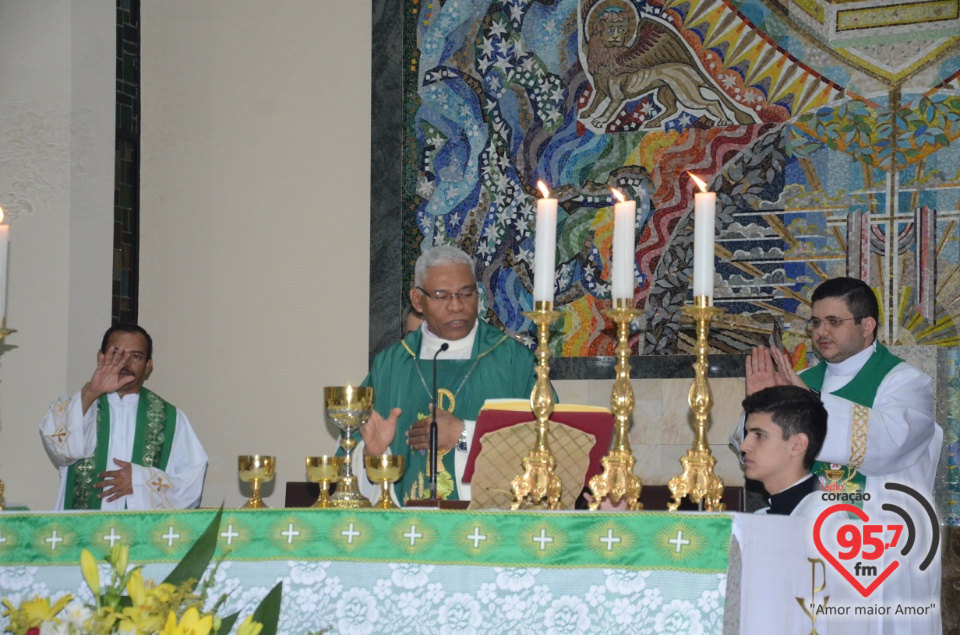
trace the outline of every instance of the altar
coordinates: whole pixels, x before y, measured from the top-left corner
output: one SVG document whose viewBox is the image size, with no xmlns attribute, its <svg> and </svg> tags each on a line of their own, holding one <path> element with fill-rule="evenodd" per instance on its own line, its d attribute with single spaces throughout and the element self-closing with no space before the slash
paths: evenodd
<svg viewBox="0 0 960 635">
<path fill-rule="evenodd" d="M 486 512 L 269 509 L 224 511 L 219 530 L 218 554 L 224 560 L 217 570 L 211 596 L 230 593 L 222 612 L 250 612 L 277 581 L 284 582 L 280 633 L 295 634 L 326 628 L 335 633 L 493 633 L 686 632 L 721 633 L 732 521 L 727 514 L 524 512 Z M 5 512 L 0 518 L 0 596 L 15 604 L 36 594 L 57 597 L 67 592 L 89 599 L 78 565 L 81 549 L 87 548 L 100 558 L 116 541 L 130 545 L 130 562 L 144 564 L 144 579 L 162 580 L 212 520 L 214 510 L 163 512 L 29 514 Z"/>
</svg>

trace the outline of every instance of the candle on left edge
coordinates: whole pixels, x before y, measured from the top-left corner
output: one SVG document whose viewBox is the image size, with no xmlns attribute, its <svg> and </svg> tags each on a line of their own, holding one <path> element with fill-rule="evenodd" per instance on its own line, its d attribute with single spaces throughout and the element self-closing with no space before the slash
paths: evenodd
<svg viewBox="0 0 960 635">
<path fill-rule="evenodd" d="M 3 324 L 5 317 L 6 287 L 7 285 L 7 260 L 9 233 L 10 226 L 6 223 L 3 223 L 4 213 L 0 206 L 0 324 Z"/>
<path fill-rule="evenodd" d="M 556 247 L 557 199 L 550 197 L 549 190 L 541 180 L 537 185 L 544 197 L 537 201 L 534 254 L 534 302 L 554 302 L 554 276 Z"/>
<path fill-rule="evenodd" d="M 612 297 L 615 301 L 623 299 L 633 300 L 636 285 L 635 266 L 636 251 L 635 236 L 636 212 L 636 202 L 632 200 L 627 201 L 621 192 L 615 189 L 611 189 L 618 202 L 614 205 L 614 230 L 612 260 Z"/>
</svg>

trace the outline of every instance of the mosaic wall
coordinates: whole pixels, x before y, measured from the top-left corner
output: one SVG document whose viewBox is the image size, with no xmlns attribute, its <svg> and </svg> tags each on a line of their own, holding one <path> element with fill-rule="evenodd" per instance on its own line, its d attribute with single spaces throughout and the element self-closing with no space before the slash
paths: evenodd
<svg viewBox="0 0 960 635">
<path fill-rule="evenodd" d="M 509 0 L 502 2 L 405 0 L 404 37 L 405 156 L 403 177 L 404 277 L 423 246 L 452 242 L 475 254 L 484 294 L 484 319 L 527 338 L 531 323 L 520 312 L 531 307 L 536 180 L 543 179 L 561 201 L 555 301 L 565 317 L 552 342 L 555 355 L 569 357 L 611 355 L 615 341 L 600 312 L 609 301 L 613 218 L 609 187 L 616 186 L 640 202 L 636 231 L 637 307 L 645 311 L 631 345 L 637 355 L 689 353 L 693 328 L 680 322 L 679 310 L 691 297 L 693 171 L 718 193 L 716 303 L 728 312 L 712 332 L 714 351 L 734 353 L 772 337 L 803 354 L 810 289 L 827 276 L 852 275 L 868 280 L 882 298 L 887 343 L 957 345 L 956 319 L 960 313 L 957 236 L 960 153 L 953 142 L 960 133 L 960 24 L 957 1 L 902 4 L 875 1 L 869 9 L 848 9 L 846 3 L 761 1 Z"/>
</svg>

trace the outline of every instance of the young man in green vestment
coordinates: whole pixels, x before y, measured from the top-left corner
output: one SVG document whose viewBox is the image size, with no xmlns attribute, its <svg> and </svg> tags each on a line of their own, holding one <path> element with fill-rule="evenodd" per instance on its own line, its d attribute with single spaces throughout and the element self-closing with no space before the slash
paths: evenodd
<svg viewBox="0 0 960 635">
<path fill-rule="evenodd" d="M 862 280 L 843 277 L 826 280 L 814 290 L 808 325 L 814 347 L 822 362 L 797 374 L 784 351 L 760 347 L 753 349 L 746 363 L 746 396 L 770 386 L 793 385 L 818 392 L 828 413 L 828 432 L 813 469 L 825 490 L 855 495 L 869 494 L 870 499 L 857 502 L 869 516 L 871 522 L 897 521 L 882 509 L 883 504 L 894 504 L 905 510 L 924 512 L 910 495 L 884 487 L 888 482 L 908 486 L 931 501 L 944 431 L 935 421 L 931 377 L 892 354 L 878 341 L 879 307 L 874 291 Z M 894 573 L 871 596 L 870 601 L 895 606 L 898 602 L 919 605 L 935 601 L 937 609 L 922 617 L 891 616 L 883 619 L 882 633 L 940 633 L 940 561 L 938 556 L 924 573 L 914 564 Z M 744 436 L 742 420 L 730 440 L 739 453 Z M 926 547 L 921 545 L 913 550 L 925 554 Z M 876 561 L 881 572 L 888 564 Z"/>
<path fill-rule="evenodd" d="M 433 407 L 433 358 L 437 355 L 438 423 L 438 497 L 450 500 L 470 499 L 469 485 L 461 481 L 477 416 L 485 400 L 499 398 L 528 398 L 536 381 L 534 355 L 517 341 L 478 319 L 478 292 L 472 258 L 453 246 L 434 247 L 421 255 L 415 267 L 415 285 L 409 292 L 413 308 L 424 316 L 424 324 L 394 345 L 378 354 L 364 383 L 374 388 L 375 412 L 361 429 L 364 454 L 375 455 L 387 452 L 404 456 L 405 470 L 394 491 L 400 502 L 430 498 L 428 451 L 430 423 Z M 375 494 L 372 486 L 365 494 Z"/>
<path fill-rule="evenodd" d="M 152 340 L 142 326 L 123 324 L 111 327 L 104 335 L 97 357 L 97 366 L 89 382 L 72 397 L 63 397 L 52 405 L 40 425 L 41 436 L 48 455 L 60 472 L 61 480 L 56 509 L 121 510 L 176 509 L 199 505 L 207 463 L 207 456 L 184 413 L 142 386 L 153 369 Z"/>
</svg>

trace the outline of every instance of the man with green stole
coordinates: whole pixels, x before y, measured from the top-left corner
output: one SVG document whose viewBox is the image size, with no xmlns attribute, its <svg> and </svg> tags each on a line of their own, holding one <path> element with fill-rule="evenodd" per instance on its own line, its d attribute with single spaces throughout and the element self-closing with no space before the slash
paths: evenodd
<svg viewBox="0 0 960 635">
<path fill-rule="evenodd" d="M 478 292 L 473 259 L 455 247 L 442 246 L 429 249 L 419 257 L 415 267 L 415 285 L 410 291 L 410 299 L 414 309 L 424 315 L 424 324 L 397 343 L 378 354 L 364 383 L 374 388 L 375 411 L 361 429 L 363 453 L 367 455 L 390 453 L 404 456 L 405 471 L 393 490 L 399 501 L 430 499 L 429 434 L 434 399 L 433 378 L 435 355 L 439 401 L 437 412 L 438 442 L 437 492 L 440 498 L 450 500 L 470 500 L 469 484 L 461 482 L 477 416 L 487 398 L 529 398 L 536 380 L 534 355 L 517 341 L 478 319 Z M 364 494 L 373 495 L 375 490 L 361 478 Z"/>
<path fill-rule="evenodd" d="M 79 509 L 111 511 L 190 508 L 199 506 L 207 464 L 207 456 L 184 413 L 142 386 L 153 369 L 152 338 L 141 326 L 121 323 L 106 330 L 97 357 L 97 366 L 90 381 L 71 397 L 63 397 L 53 404 L 40 424 L 41 437 L 51 461 L 58 467 L 61 479 L 56 509 Z"/>
<path fill-rule="evenodd" d="M 943 440 L 943 429 L 935 422 L 932 382 L 929 376 L 892 354 L 876 338 L 880 310 L 874 291 L 862 280 L 844 277 L 826 280 L 814 290 L 808 325 L 814 348 L 823 361 L 798 374 L 784 351 L 759 347 L 752 351 L 746 362 L 746 396 L 772 385 L 795 385 L 819 393 L 828 413 L 827 435 L 812 471 L 818 476 L 824 493 L 848 495 L 841 501 L 861 506 L 871 523 L 900 522 L 898 517 L 883 510 L 884 504 L 892 504 L 911 512 L 919 527 L 930 523 L 920 521 L 923 511 L 916 500 L 905 492 L 886 489 L 886 483 L 909 486 L 930 501 Z M 940 633 L 940 559 L 938 554 L 925 572 L 916 565 L 928 548 L 918 544 L 908 560 L 872 593 L 869 601 L 887 606 L 936 604 L 936 609 L 923 616 L 890 615 L 882 619 L 882 633 Z M 889 548 L 875 564 L 882 572 L 900 551 Z M 743 420 L 730 439 L 739 453 L 744 435 Z"/>
</svg>

